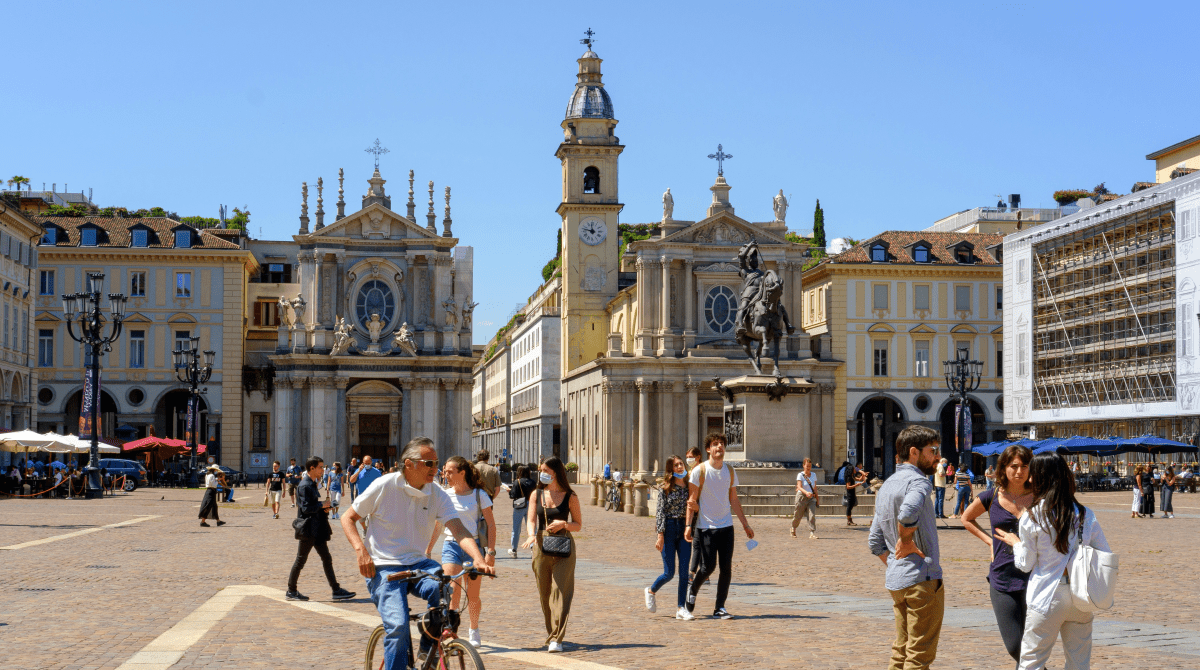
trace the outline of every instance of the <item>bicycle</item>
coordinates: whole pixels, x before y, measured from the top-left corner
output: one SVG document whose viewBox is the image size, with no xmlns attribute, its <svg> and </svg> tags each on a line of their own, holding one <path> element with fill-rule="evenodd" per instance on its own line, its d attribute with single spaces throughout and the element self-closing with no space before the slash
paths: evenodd
<svg viewBox="0 0 1200 670">
<path fill-rule="evenodd" d="M 458 637 L 457 630 L 460 624 L 460 612 L 450 606 L 454 582 L 461 577 L 476 578 L 483 576 L 496 577 L 479 572 L 470 566 L 465 566 L 462 572 L 452 576 L 445 576 L 440 568 L 434 572 L 415 570 L 399 572 L 389 576 L 388 581 L 415 581 L 428 577 L 438 582 L 441 590 L 441 604 L 429 608 L 426 612 L 415 619 L 419 632 L 437 642 L 423 658 L 418 657 L 418 665 L 413 663 L 413 646 L 410 638 L 408 666 L 421 670 L 484 670 L 484 663 L 474 646 Z M 384 648 L 385 628 L 382 624 L 374 629 L 369 637 L 365 657 L 364 670 L 381 670 L 386 662 Z"/>
<path fill-rule="evenodd" d="M 620 511 L 621 507 L 620 500 L 621 500 L 620 487 L 620 483 L 613 482 L 609 482 L 607 488 L 606 502 L 605 509 Z"/>
</svg>

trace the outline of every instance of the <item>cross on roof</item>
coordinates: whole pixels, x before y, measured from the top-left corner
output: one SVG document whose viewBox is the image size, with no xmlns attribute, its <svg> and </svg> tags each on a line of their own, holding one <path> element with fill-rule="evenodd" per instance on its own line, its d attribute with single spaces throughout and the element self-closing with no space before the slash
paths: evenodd
<svg viewBox="0 0 1200 670">
<path fill-rule="evenodd" d="M 386 148 L 382 147 L 378 138 L 374 141 L 373 145 L 364 150 L 375 155 L 375 169 L 378 170 L 379 166 L 379 158 L 381 155 L 391 152 Z"/>
<path fill-rule="evenodd" d="M 717 152 L 713 154 L 709 154 L 708 158 L 717 160 L 719 168 L 718 173 L 719 176 L 723 176 L 723 161 L 732 158 L 732 155 L 724 153 L 721 143 L 720 145 L 719 143 Z"/>
<path fill-rule="evenodd" d="M 593 35 L 596 33 L 589 28 L 585 32 L 586 38 L 581 40 L 580 39 L 580 43 L 585 45 L 590 51 L 594 40 Z"/>
</svg>

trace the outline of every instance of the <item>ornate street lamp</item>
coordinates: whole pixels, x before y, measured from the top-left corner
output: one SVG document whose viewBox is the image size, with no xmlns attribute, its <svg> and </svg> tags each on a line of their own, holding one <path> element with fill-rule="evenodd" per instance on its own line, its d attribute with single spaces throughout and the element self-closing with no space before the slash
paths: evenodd
<svg viewBox="0 0 1200 670">
<path fill-rule="evenodd" d="M 961 426 L 965 429 L 970 410 L 967 398 L 968 394 L 978 389 L 981 381 L 983 362 L 975 360 L 968 360 L 968 350 L 959 348 L 956 353 L 956 359 L 943 362 L 944 374 L 947 386 L 950 390 L 952 397 L 957 396 L 959 401 L 959 416 L 965 418 L 961 421 Z M 956 440 L 956 450 L 960 443 L 958 438 L 963 437 L 961 444 L 966 444 L 965 430 L 960 433 L 960 424 L 957 420 L 955 424 Z M 968 447 L 967 454 L 971 453 Z M 960 454 L 960 465 L 962 460 Z"/>
<path fill-rule="evenodd" d="M 199 422 L 198 399 L 201 394 L 206 393 L 207 389 L 200 390 L 199 385 L 205 383 L 210 379 L 215 358 L 215 351 L 209 350 L 203 352 L 203 366 L 200 361 L 201 352 L 198 350 L 199 336 L 189 337 L 190 347 L 173 350 L 173 358 L 177 380 L 189 385 L 189 394 L 186 429 L 190 452 L 189 465 L 190 470 L 189 477 L 195 477 Z"/>
<path fill-rule="evenodd" d="M 89 462 L 86 469 L 87 481 L 86 498 L 100 498 L 104 494 L 100 477 L 98 437 L 100 428 L 98 418 L 100 399 L 100 353 L 111 351 L 111 345 L 120 335 L 125 314 L 126 295 L 112 293 L 108 294 L 112 316 L 111 333 L 106 338 L 103 334 L 103 317 L 100 305 L 105 274 L 99 273 L 89 273 L 86 282 L 86 292 L 62 296 L 64 313 L 70 337 L 90 348 L 91 358 L 87 365 L 90 369 L 90 383 L 86 385 L 89 395 L 86 399 L 90 423 L 90 441 Z M 77 318 L 80 332 L 78 337 L 74 332 L 71 325 Z"/>
</svg>

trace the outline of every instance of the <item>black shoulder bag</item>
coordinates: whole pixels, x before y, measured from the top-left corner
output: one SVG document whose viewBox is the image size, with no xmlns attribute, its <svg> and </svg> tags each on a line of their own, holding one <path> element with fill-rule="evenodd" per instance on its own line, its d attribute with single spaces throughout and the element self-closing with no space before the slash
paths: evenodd
<svg viewBox="0 0 1200 670">
<path fill-rule="evenodd" d="M 545 525 L 544 532 L 540 539 L 541 552 L 546 556 L 561 557 L 565 558 L 570 556 L 572 551 L 572 539 L 568 536 L 551 534 L 548 530 L 549 522 L 545 504 L 539 491 L 539 503 L 542 509 L 543 518 Z M 569 490 L 566 498 L 568 501 L 571 494 Z"/>
</svg>

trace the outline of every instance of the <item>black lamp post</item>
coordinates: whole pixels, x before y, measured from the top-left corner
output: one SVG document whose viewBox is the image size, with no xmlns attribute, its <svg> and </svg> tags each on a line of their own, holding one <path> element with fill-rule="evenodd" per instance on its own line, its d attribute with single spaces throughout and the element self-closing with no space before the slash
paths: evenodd
<svg viewBox="0 0 1200 670">
<path fill-rule="evenodd" d="M 113 321 L 110 336 L 104 337 L 101 304 L 104 273 L 89 273 L 86 282 L 86 292 L 62 296 L 64 313 L 70 337 L 90 348 L 91 358 L 89 365 L 91 382 L 89 402 L 90 436 L 89 462 L 87 468 L 87 486 L 85 498 L 102 498 L 103 490 L 99 469 L 98 410 L 100 402 L 100 353 L 111 351 L 111 345 L 120 335 L 125 311 L 126 295 L 112 293 L 108 294 Z M 71 325 L 77 318 L 80 334 L 76 336 Z"/>
<path fill-rule="evenodd" d="M 943 362 L 944 374 L 947 386 L 951 391 L 952 397 L 956 395 L 959 401 L 959 416 L 964 416 L 971 410 L 967 400 L 968 394 L 978 389 L 981 381 L 983 362 L 975 360 L 968 360 L 968 351 L 964 349 L 958 349 L 955 359 Z M 960 426 L 956 423 L 955 429 L 958 436 Z M 966 420 L 961 422 L 965 429 Z M 965 438 L 959 444 L 965 444 Z M 960 466 L 962 461 L 960 454 Z"/>
<path fill-rule="evenodd" d="M 199 422 L 198 397 L 208 389 L 200 390 L 199 385 L 207 382 L 211 376 L 216 351 L 209 350 L 203 352 L 204 364 L 199 363 L 201 353 L 198 349 L 199 336 L 189 337 L 191 347 L 174 350 L 173 355 L 176 376 L 179 381 L 189 385 L 189 394 L 188 416 L 193 424 L 187 432 L 190 453 L 189 466 L 190 470 L 189 477 L 195 477 Z"/>
</svg>

